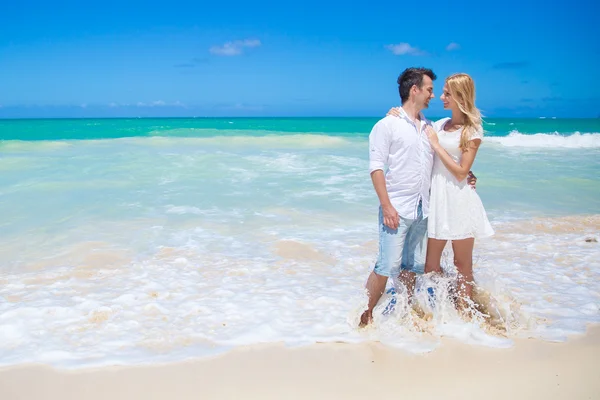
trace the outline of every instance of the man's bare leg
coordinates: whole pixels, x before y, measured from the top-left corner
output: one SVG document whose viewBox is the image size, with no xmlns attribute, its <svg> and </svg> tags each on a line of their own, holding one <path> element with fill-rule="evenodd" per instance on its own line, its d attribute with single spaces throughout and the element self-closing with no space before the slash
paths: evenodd
<svg viewBox="0 0 600 400">
<path fill-rule="evenodd" d="M 367 310 L 363 312 L 359 326 L 363 327 L 367 325 L 372 322 L 372 314 L 373 310 L 382 296 L 386 286 L 388 278 L 385 276 L 379 275 L 372 271 L 367 281 L 366 286 L 367 291 L 369 299 L 368 306 Z"/>
<path fill-rule="evenodd" d="M 413 272 L 402 270 L 399 275 L 400 280 L 407 290 L 408 301 L 410 302 L 413 296 L 416 280 L 416 274 Z"/>
</svg>

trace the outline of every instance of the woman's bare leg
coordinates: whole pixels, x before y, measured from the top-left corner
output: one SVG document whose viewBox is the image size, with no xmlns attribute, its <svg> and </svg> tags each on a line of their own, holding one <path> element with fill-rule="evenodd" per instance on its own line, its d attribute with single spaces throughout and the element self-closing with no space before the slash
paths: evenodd
<svg viewBox="0 0 600 400">
<path fill-rule="evenodd" d="M 431 272 L 442 273 L 441 266 L 441 256 L 447 241 L 445 240 L 440 240 L 429 238 L 428 240 L 425 267 L 424 271 L 426 274 Z"/>
<path fill-rule="evenodd" d="M 472 300 L 473 284 L 473 267 L 472 256 L 474 244 L 474 237 L 462 240 L 452 241 L 452 245 L 454 254 L 454 263 L 458 271 L 457 284 L 458 294 L 457 305 L 459 310 L 463 311 L 467 309 L 469 304 L 468 300 Z"/>
</svg>

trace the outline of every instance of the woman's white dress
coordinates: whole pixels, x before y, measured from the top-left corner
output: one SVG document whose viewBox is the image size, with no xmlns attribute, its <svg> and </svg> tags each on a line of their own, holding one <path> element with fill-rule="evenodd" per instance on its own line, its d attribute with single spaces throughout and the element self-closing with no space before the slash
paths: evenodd
<svg viewBox="0 0 600 400">
<path fill-rule="evenodd" d="M 480 238 L 493 235 L 494 231 L 489 221 L 482 203 L 476 191 L 468 185 L 467 179 L 459 182 L 445 166 L 440 158 L 436 155 L 433 168 L 430 201 L 430 211 L 428 221 L 428 236 L 435 239 L 446 240 L 457 240 L 469 238 Z M 452 132 L 445 132 L 444 127 L 449 118 L 445 118 L 434 123 L 434 127 L 438 135 L 440 145 L 451 155 L 455 162 L 459 163 L 462 152 L 459 146 L 462 129 Z M 472 135 L 470 139 L 483 139 L 483 131 L 478 131 Z"/>
</svg>

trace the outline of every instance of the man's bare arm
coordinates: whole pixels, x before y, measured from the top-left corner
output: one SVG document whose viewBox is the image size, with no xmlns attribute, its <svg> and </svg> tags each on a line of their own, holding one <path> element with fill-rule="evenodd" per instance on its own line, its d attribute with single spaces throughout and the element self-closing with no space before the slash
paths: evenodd
<svg viewBox="0 0 600 400">
<path fill-rule="evenodd" d="M 379 199 L 382 209 L 384 220 L 384 224 L 391 229 L 396 230 L 399 224 L 399 216 L 396 209 L 392 205 L 387 191 L 384 174 L 382 170 L 378 169 L 371 173 L 371 177 L 373 184 L 375 190 Z"/>
</svg>

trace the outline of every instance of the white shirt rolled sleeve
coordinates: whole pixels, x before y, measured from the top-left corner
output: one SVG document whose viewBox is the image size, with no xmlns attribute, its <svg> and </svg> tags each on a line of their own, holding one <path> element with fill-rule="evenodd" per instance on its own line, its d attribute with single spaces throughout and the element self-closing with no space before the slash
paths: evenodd
<svg viewBox="0 0 600 400">
<path fill-rule="evenodd" d="M 385 171 L 385 168 L 388 163 L 391 130 L 384 121 L 379 121 L 373 128 L 369 137 L 369 173 L 372 173 L 377 170 Z"/>
</svg>

